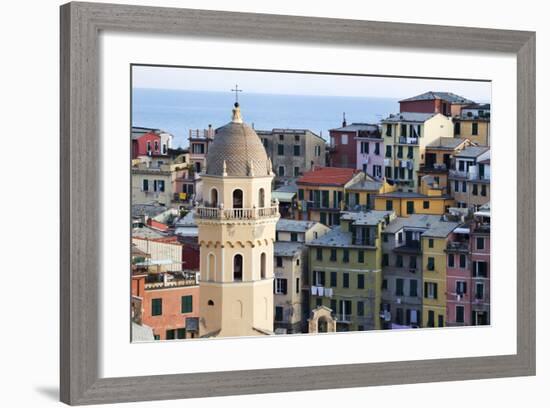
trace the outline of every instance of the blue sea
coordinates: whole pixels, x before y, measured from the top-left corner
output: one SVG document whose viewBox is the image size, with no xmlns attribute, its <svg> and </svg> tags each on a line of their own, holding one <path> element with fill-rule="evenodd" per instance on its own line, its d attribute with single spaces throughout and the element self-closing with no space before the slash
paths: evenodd
<svg viewBox="0 0 550 408">
<path fill-rule="evenodd" d="M 400 111 L 397 99 L 362 97 L 314 96 L 244 93 L 238 96 L 244 121 L 258 130 L 270 130 L 274 128 L 305 128 L 321 135 L 328 140 L 328 129 L 340 127 L 342 122 L 342 112 L 346 113 L 347 123 L 358 122 L 376 123 L 391 113 Z M 132 122 L 134 126 L 157 128 L 164 130 L 174 135 L 174 147 L 186 147 L 189 129 L 205 129 L 210 124 L 215 128 L 223 125 L 230 121 L 235 96 L 229 92 L 194 91 L 134 88 L 132 96 Z"/>
</svg>

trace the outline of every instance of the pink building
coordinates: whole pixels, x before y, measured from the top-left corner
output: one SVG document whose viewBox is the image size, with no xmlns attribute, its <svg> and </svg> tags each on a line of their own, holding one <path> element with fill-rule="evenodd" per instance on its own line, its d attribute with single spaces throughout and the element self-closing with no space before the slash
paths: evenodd
<svg viewBox="0 0 550 408">
<path fill-rule="evenodd" d="M 467 226 L 460 226 L 453 231 L 446 248 L 447 258 L 447 288 L 446 295 L 447 299 L 446 321 L 448 326 L 467 326 L 472 325 L 471 314 L 471 304 L 473 296 L 473 288 L 471 270 L 470 241 L 470 228 Z"/>
<path fill-rule="evenodd" d="M 356 168 L 361 170 L 376 180 L 381 180 L 384 176 L 384 144 L 382 139 L 380 133 L 374 133 L 367 136 L 356 136 L 356 150 L 357 154 L 356 159 Z"/>
<path fill-rule="evenodd" d="M 486 325 L 490 324 L 490 213 L 489 206 L 485 205 L 478 211 L 474 213 L 475 220 L 472 224 L 470 237 L 471 241 L 472 279 L 472 321 L 471 325 Z"/>
<path fill-rule="evenodd" d="M 357 138 L 380 138 L 380 131 L 378 125 L 374 124 L 360 123 L 353 123 L 348 125 L 344 119 L 341 127 L 329 130 L 330 135 L 329 162 L 330 167 L 349 168 L 355 169 L 359 168 L 357 162 Z"/>
</svg>

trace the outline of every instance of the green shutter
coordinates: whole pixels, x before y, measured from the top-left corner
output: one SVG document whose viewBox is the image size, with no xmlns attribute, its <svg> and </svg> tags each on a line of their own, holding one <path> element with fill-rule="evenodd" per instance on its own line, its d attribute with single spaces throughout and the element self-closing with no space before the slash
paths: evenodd
<svg viewBox="0 0 550 408">
<path fill-rule="evenodd" d="M 192 295 L 188 295 L 186 296 L 182 296 L 181 299 L 181 312 L 184 313 L 192 313 L 193 309 L 193 304 Z"/>
</svg>

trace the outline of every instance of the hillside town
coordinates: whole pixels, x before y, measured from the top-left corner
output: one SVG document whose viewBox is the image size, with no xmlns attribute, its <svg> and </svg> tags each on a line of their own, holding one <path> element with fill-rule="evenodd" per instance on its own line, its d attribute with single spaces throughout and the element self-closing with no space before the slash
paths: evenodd
<svg viewBox="0 0 550 408">
<path fill-rule="evenodd" d="M 131 193 L 132 197 L 131 292 L 132 341 L 140 341 L 425 328 L 490 325 L 490 194 L 491 164 L 490 104 L 476 102 L 449 92 L 429 92 L 401 100 L 393 113 L 375 123 L 347 123 L 345 113 L 329 132 L 329 142 L 309 129 L 255 129 L 246 123 L 246 106 L 227 107 L 228 123 L 217 128 L 205 123 L 204 129 L 188 129 L 188 148 L 173 148 L 173 135 L 161 129 L 133 127 L 131 133 Z"/>
</svg>

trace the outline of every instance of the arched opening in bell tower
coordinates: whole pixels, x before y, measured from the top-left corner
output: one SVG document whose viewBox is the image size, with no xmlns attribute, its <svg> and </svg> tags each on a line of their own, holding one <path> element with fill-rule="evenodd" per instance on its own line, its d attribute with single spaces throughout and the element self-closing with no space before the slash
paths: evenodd
<svg viewBox="0 0 550 408">
<path fill-rule="evenodd" d="M 233 280 L 236 281 L 242 281 L 243 277 L 243 259 L 242 255 L 238 254 L 237 253 L 234 257 L 233 264 Z"/>
<path fill-rule="evenodd" d="M 263 188 L 260 188 L 258 194 L 258 207 L 260 208 L 264 208 L 265 206 L 265 192 Z"/>
<path fill-rule="evenodd" d="M 233 192 L 233 197 L 232 208 L 235 209 L 242 209 L 243 207 L 243 191 L 240 189 L 235 189 Z"/>
<path fill-rule="evenodd" d="M 210 192 L 210 206 L 215 208 L 218 207 L 218 192 L 216 188 L 212 188 Z"/>
<path fill-rule="evenodd" d="M 264 251 L 261 255 L 261 263 L 260 261 L 261 269 L 261 279 L 265 279 L 266 277 L 266 254 Z"/>
</svg>

